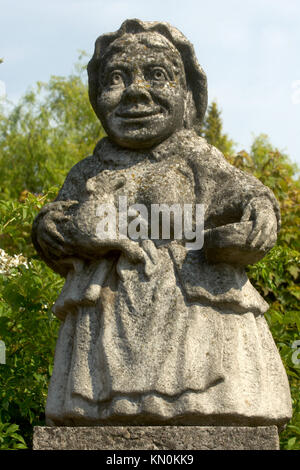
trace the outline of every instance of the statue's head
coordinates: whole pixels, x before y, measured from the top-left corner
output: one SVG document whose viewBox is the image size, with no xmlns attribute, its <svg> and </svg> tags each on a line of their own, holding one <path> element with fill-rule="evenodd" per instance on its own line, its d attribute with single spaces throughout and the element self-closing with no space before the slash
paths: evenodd
<svg viewBox="0 0 300 470">
<path fill-rule="evenodd" d="M 133 148 L 149 148 L 159 143 L 181 128 L 198 128 L 204 116 L 207 104 L 207 90 L 206 77 L 195 56 L 193 47 L 179 31 L 166 23 L 152 22 L 143 22 L 139 20 L 126 20 L 117 32 L 103 35 L 96 40 L 94 54 L 88 65 L 89 87 L 89 97 L 94 110 L 111 140 L 124 147 Z"/>
</svg>

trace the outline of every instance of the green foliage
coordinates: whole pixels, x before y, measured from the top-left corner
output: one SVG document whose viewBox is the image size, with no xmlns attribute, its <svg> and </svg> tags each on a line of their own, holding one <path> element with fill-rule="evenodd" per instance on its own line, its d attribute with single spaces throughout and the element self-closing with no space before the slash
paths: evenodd
<svg viewBox="0 0 300 470">
<path fill-rule="evenodd" d="M 13 201 L 1 201 L 0 207 L 1 221 L 2 228 L 8 236 L 3 242 L 9 246 L 10 250 L 22 254 L 11 256 L 4 251 L 0 249 L 0 339 L 4 341 L 6 346 L 6 364 L 0 364 L 0 449 L 7 448 L 17 449 L 31 446 L 32 426 L 44 423 L 44 411 L 48 382 L 50 377 L 59 322 L 51 312 L 51 307 L 63 285 L 63 280 L 49 269 L 44 263 L 32 255 L 33 247 L 28 243 L 30 228 L 35 214 L 53 195 L 52 191 L 46 196 L 40 198 L 29 194 L 24 203 Z M 20 428 L 22 436 L 14 431 Z M 4 211 L 12 210 L 11 214 Z"/>
<path fill-rule="evenodd" d="M 292 346 L 295 340 L 300 340 L 300 316 L 299 311 L 300 289 L 298 282 L 300 267 L 299 238 L 298 234 L 300 222 L 300 189 L 299 180 L 296 180 L 297 166 L 292 164 L 286 155 L 273 148 L 266 135 L 262 134 L 254 140 L 249 154 L 244 151 L 234 156 L 228 157 L 231 163 L 245 171 L 252 173 L 273 191 L 280 204 L 282 221 L 282 225 L 277 244 L 262 260 L 253 266 L 248 267 L 249 279 L 269 304 L 270 308 L 266 314 L 266 318 L 286 369 L 289 379 L 293 403 L 293 417 L 286 429 L 281 435 L 281 448 L 286 449 L 300 450 L 300 365 L 294 364 L 292 357 L 294 350 Z"/>
<path fill-rule="evenodd" d="M 7 450 L 26 449 L 27 446 L 22 436 L 15 431 L 19 431 L 19 426 L 15 424 L 3 423 L 0 420 L 0 450 Z"/>
<path fill-rule="evenodd" d="M 32 222 L 36 214 L 43 206 L 47 202 L 49 202 L 55 198 L 58 191 L 58 187 L 54 187 L 49 189 L 48 193 L 42 197 L 42 195 L 36 196 L 26 191 L 22 192 L 19 200 L 11 199 L 0 199 L 0 247 L 10 254 L 22 253 L 25 257 L 30 257 L 36 254 L 35 250 L 31 242 L 31 234 Z"/>
<path fill-rule="evenodd" d="M 89 105 L 86 84 L 82 79 L 79 70 L 69 77 L 52 77 L 49 83 L 38 83 L 34 90 L 27 93 L 18 105 L 0 110 L 0 339 L 6 343 L 7 364 L 0 364 L 0 449 L 16 449 L 30 447 L 33 425 L 44 425 L 44 411 L 48 384 L 52 369 L 59 322 L 50 311 L 63 284 L 63 279 L 53 272 L 38 258 L 30 241 L 30 235 L 33 218 L 46 202 L 53 200 L 69 169 L 79 160 L 90 153 L 103 132 Z M 216 104 L 212 102 L 201 133 L 208 141 L 219 148 L 234 165 L 253 174 L 273 190 L 281 205 L 282 227 L 276 247 L 261 261 L 248 269 L 251 281 L 271 306 L 266 317 L 289 377 L 293 400 L 293 418 L 281 436 L 281 446 L 285 449 L 300 449 L 300 368 L 292 360 L 292 342 L 300 339 L 299 300 L 299 287 L 297 281 L 299 270 L 299 239 L 297 235 L 299 224 L 299 183 L 295 178 L 297 170 L 284 154 L 273 148 L 266 136 L 262 135 L 255 139 L 249 153 L 242 151 L 234 155 L 232 142 L 222 131 L 222 121 Z"/>
<path fill-rule="evenodd" d="M 52 76 L 48 83 L 38 82 L 34 89 L 26 93 L 18 105 L 11 108 L 8 104 L 0 113 L 0 193 L 2 193 L 2 199 L 17 199 L 23 190 L 27 190 L 33 193 L 40 193 L 55 185 L 61 186 L 69 169 L 78 161 L 91 153 L 97 141 L 104 135 L 101 127 L 89 103 L 86 85 L 80 75 L 72 75 L 68 78 Z"/>
<path fill-rule="evenodd" d="M 215 101 L 213 101 L 209 106 L 202 126 L 201 128 L 200 135 L 206 139 L 208 143 L 216 147 L 225 155 L 230 155 L 234 153 L 235 144 L 233 140 L 229 139 L 227 135 L 222 132 L 223 125 L 220 112 Z"/>
</svg>

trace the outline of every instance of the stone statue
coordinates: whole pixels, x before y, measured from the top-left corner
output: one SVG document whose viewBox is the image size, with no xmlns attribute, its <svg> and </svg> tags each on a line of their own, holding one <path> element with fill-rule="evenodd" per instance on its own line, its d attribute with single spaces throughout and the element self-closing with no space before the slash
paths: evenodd
<svg viewBox="0 0 300 470">
<path fill-rule="evenodd" d="M 283 426 L 291 417 L 291 398 L 286 372 L 264 317 L 268 305 L 248 280 L 244 266 L 258 261 L 274 246 L 280 225 L 280 214 L 278 204 L 272 192 L 254 177 L 239 170 L 228 163 L 220 152 L 197 134 L 207 106 L 207 85 L 205 73 L 197 62 L 193 47 L 178 30 L 166 23 L 126 20 L 117 32 L 103 35 L 96 40 L 94 55 L 88 65 L 90 103 L 108 135 L 96 144 L 93 154 L 76 164 L 69 173 L 55 201 L 46 205 L 34 220 L 33 242 L 40 255 L 51 268 L 67 278 L 53 312 L 62 321 L 56 349 L 54 368 L 49 388 L 46 415 L 48 425 L 152 424 L 229 425 L 251 426 L 272 425 Z M 192 206 L 194 228 L 196 204 L 204 207 L 204 245 L 198 249 L 187 248 L 187 238 L 175 236 L 175 219 L 170 216 L 170 235 L 150 237 L 125 237 L 118 228 L 114 237 L 99 237 L 96 230 L 101 219 L 98 210 L 100 204 L 117 204 L 126 196 L 127 204 L 137 208 L 163 204 L 182 208 L 184 204 Z M 129 210 L 127 220 L 135 220 Z"/>
</svg>

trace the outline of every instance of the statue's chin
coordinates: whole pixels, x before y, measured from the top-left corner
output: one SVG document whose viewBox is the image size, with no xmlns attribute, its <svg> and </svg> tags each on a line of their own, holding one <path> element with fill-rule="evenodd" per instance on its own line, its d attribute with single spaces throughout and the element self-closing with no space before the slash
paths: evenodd
<svg viewBox="0 0 300 470">
<path fill-rule="evenodd" d="M 150 132 L 144 128 L 138 129 L 133 129 L 126 132 L 114 132 L 106 131 L 109 138 L 115 143 L 122 147 L 135 150 L 142 149 L 149 149 L 157 145 L 166 139 L 175 132 L 175 129 L 165 129 L 159 132 Z"/>
<path fill-rule="evenodd" d="M 144 149 L 149 149 L 163 141 L 165 137 L 154 139 L 155 138 L 149 139 L 145 139 L 142 135 L 139 139 L 136 135 L 134 138 L 120 138 L 113 136 L 109 135 L 110 139 L 117 144 L 122 147 L 135 150 Z"/>
</svg>

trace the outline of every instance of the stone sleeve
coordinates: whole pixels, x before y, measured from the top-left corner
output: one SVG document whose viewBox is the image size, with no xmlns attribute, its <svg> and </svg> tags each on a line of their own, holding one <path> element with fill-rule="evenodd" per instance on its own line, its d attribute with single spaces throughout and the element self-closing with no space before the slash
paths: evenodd
<svg viewBox="0 0 300 470">
<path fill-rule="evenodd" d="M 38 238 L 38 233 L 43 231 L 43 224 L 45 220 L 51 213 L 58 210 L 63 214 L 64 210 L 63 203 L 67 203 L 68 201 L 76 203 L 84 193 L 85 189 L 85 170 L 84 172 L 85 163 L 89 157 L 81 161 L 72 167 L 67 176 L 63 185 L 54 201 L 49 203 L 44 206 L 35 218 L 33 224 L 31 237 L 34 246 L 39 255 L 48 266 L 53 270 L 63 276 L 67 276 L 68 269 L 67 265 L 62 264 L 59 260 L 52 256 L 48 251 L 41 247 Z M 58 202 L 62 202 L 61 208 Z"/>
<path fill-rule="evenodd" d="M 236 168 L 228 163 L 222 154 L 215 148 L 211 146 L 208 152 L 204 155 L 199 155 L 193 162 L 196 185 L 199 189 L 196 198 L 197 202 L 204 202 L 206 207 L 205 224 L 206 229 L 204 247 L 209 262 L 220 262 L 244 266 L 255 263 L 265 255 L 275 244 L 281 221 L 279 205 L 272 191 L 253 176 Z M 261 226 L 260 243 L 252 243 L 251 234 L 257 221 Z"/>
</svg>

